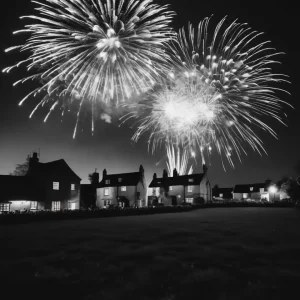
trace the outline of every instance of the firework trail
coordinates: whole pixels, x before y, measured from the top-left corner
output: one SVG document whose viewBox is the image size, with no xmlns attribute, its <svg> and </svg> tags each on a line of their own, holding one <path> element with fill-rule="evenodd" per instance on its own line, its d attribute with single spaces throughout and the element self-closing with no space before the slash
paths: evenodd
<svg viewBox="0 0 300 300">
<path fill-rule="evenodd" d="M 189 151 L 185 149 L 181 152 L 179 147 L 175 147 L 172 145 L 168 145 L 166 146 L 167 150 L 167 159 L 168 157 L 167 165 L 169 177 L 173 177 L 173 170 L 176 168 L 178 174 L 181 175 L 192 174 L 193 172 L 193 168 L 192 164 L 188 170 L 188 166 L 189 158 L 190 158 Z"/>
<path fill-rule="evenodd" d="M 280 114 L 284 102 L 276 96 L 276 91 L 287 92 L 275 84 L 288 82 L 285 75 L 273 73 L 271 66 L 279 62 L 273 58 L 282 53 L 276 53 L 273 48 L 269 47 L 267 42 L 256 43 L 261 34 L 252 30 L 245 24 L 240 24 L 235 21 L 228 27 L 224 29 L 225 18 L 221 20 L 213 31 L 208 28 L 210 18 L 205 18 L 195 30 L 190 24 L 187 30 L 183 29 L 179 31 L 177 42 L 172 44 L 170 48 L 173 54 L 173 71 L 169 73 L 170 83 L 164 86 L 152 96 L 152 101 L 143 101 L 135 105 L 135 110 L 126 115 L 124 120 L 136 119 L 138 128 L 133 138 L 136 142 L 143 133 L 150 131 L 149 144 L 152 144 L 152 152 L 157 147 L 166 142 L 200 150 L 202 159 L 215 148 L 221 156 L 225 155 L 229 162 L 233 167 L 232 154 L 236 154 L 241 161 L 241 153 L 246 153 L 244 145 L 249 145 L 255 151 L 265 151 L 262 141 L 255 132 L 255 128 L 260 128 L 276 137 L 276 133 L 265 122 L 270 116 L 283 124 Z"/>
<path fill-rule="evenodd" d="M 36 8 L 38 14 L 22 17 L 37 21 L 37 23 L 24 26 L 26 28 L 13 33 L 29 33 L 30 37 L 25 44 L 8 48 L 6 52 L 17 49 L 21 51 L 28 51 L 32 54 L 26 59 L 4 69 L 3 72 L 9 72 L 13 69 L 25 64 L 27 68 L 32 74 L 18 81 L 14 85 L 31 80 L 43 81 L 42 85 L 34 90 L 21 101 L 20 106 L 27 98 L 43 93 L 47 94 L 36 108 L 52 100 L 50 111 L 61 104 L 61 97 L 76 100 L 78 104 L 78 117 L 81 111 L 83 102 L 88 102 L 93 114 L 95 105 L 100 102 L 108 103 L 113 99 L 116 104 L 129 98 L 134 94 L 138 94 L 148 90 L 159 80 L 161 75 L 165 70 L 169 57 L 165 51 L 164 46 L 174 35 L 168 26 L 174 13 L 168 10 L 168 6 L 161 6 L 154 4 L 152 0 L 55 0 L 46 0 L 45 3 L 31 1 L 40 6 Z"/>
</svg>

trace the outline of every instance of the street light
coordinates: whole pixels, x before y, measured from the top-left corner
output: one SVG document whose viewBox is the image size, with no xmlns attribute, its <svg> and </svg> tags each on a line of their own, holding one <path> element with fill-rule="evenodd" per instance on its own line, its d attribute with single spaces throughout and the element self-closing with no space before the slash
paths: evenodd
<svg viewBox="0 0 300 300">
<path fill-rule="evenodd" d="M 275 196 L 275 192 L 276 194 L 278 190 L 276 186 L 272 185 L 273 186 L 270 186 L 268 190 L 270 194 L 274 194 L 273 200 L 274 202 Z"/>
</svg>

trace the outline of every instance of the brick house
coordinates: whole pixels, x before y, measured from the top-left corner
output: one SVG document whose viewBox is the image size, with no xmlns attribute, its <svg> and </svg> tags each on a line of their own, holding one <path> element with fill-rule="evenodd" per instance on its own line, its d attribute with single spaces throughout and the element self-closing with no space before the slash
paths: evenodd
<svg viewBox="0 0 300 300">
<path fill-rule="evenodd" d="M 173 172 L 173 177 L 169 177 L 167 172 L 168 171 L 164 170 L 162 178 L 158 178 L 155 172 L 153 178 L 153 179 L 149 186 L 148 193 L 148 200 L 150 205 L 155 205 L 155 200 L 159 203 L 163 203 L 165 205 L 178 205 L 184 203 L 197 204 L 209 201 L 211 200 L 211 188 L 210 183 L 207 176 L 207 167 L 203 164 L 203 173 L 179 176 L 175 168 Z"/>
<path fill-rule="evenodd" d="M 77 176 L 64 160 L 62 159 L 46 163 L 40 163 L 36 152 L 33 155 L 29 161 L 29 168 L 27 174 L 24 176 L 16 176 L 4 175 L 0 176 L 0 187 L 1 191 L 0 200 L 0 210 L 5 211 L 13 211 L 34 210 L 32 211 L 45 210 L 79 209 L 79 192 L 81 179 Z"/>
<path fill-rule="evenodd" d="M 106 169 L 103 170 L 103 176 L 102 181 L 98 184 L 97 189 L 97 201 L 96 205 L 100 208 L 106 208 L 110 205 L 115 205 L 124 207 L 133 206 L 142 207 L 147 205 L 146 200 L 146 196 L 147 190 L 146 181 L 144 175 L 144 169 L 142 165 L 141 165 L 138 172 L 116 174 L 112 174 L 108 175 Z"/>
</svg>

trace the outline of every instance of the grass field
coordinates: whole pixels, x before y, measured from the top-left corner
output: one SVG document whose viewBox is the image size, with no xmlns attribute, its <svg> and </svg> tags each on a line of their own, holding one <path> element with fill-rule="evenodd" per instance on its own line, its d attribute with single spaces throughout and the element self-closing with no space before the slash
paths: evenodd
<svg viewBox="0 0 300 300">
<path fill-rule="evenodd" d="M 210 299 L 299 299 L 300 269 L 300 211 L 289 208 L 223 208 L 221 209 L 203 209 L 184 213 L 69 221 L 60 221 L 4 226 L 0 226 L 0 295 L 2 300 L 17 299 L 134 299 L 147 300 Z"/>
</svg>

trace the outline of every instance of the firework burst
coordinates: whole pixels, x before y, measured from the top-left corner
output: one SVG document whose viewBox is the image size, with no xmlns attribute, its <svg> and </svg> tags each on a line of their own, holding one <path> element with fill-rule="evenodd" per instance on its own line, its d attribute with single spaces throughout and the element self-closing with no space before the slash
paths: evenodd
<svg viewBox="0 0 300 300">
<path fill-rule="evenodd" d="M 187 147 L 198 147 L 204 160 L 204 151 L 209 154 L 213 146 L 221 156 L 224 154 L 233 167 L 232 154 L 236 154 L 240 160 L 242 152 L 246 153 L 244 145 L 248 144 L 254 151 L 265 152 L 262 141 L 255 132 L 256 126 L 276 137 L 276 133 L 265 122 L 267 117 L 271 117 L 283 123 L 280 114 L 284 102 L 275 95 L 277 91 L 287 92 L 275 85 L 282 82 L 288 82 L 285 75 L 273 73 L 271 66 L 279 62 L 273 58 L 282 53 L 276 53 L 273 48 L 269 47 L 267 42 L 256 43 L 261 33 L 252 30 L 245 24 L 241 24 L 234 21 L 228 28 L 224 27 L 225 18 L 221 20 L 214 31 L 209 31 L 209 24 L 210 18 L 205 18 L 199 25 L 196 31 L 190 24 L 187 30 L 183 29 L 179 31 L 177 42 L 171 45 L 174 64 L 173 71 L 169 73 L 171 82 L 168 86 L 164 87 L 153 96 L 151 101 L 139 103 L 135 111 L 130 113 L 127 118 L 138 118 L 138 128 L 133 138 L 136 142 L 142 133 L 150 131 L 149 143 L 153 146 L 152 151 L 160 144 L 166 141 Z"/>
<path fill-rule="evenodd" d="M 168 6 L 161 6 L 154 4 L 152 0 L 56 0 L 46 0 L 45 3 L 31 1 L 39 5 L 36 9 L 39 14 L 24 17 L 38 22 L 36 24 L 26 25 L 24 29 L 13 33 L 27 33 L 31 35 L 25 44 L 8 48 L 6 52 L 17 49 L 32 52 L 28 58 L 10 67 L 5 68 L 3 72 L 8 72 L 21 65 L 26 64 L 28 71 L 35 71 L 32 75 L 18 81 L 14 85 L 36 79 L 43 82 L 42 86 L 34 90 L 21 101 L 20 105 L 29 97 L 44 92 L 48 94 L 38 105 L 39 106 L 52 99 L 52 109 L 60 104 L 60 96 L 64 95 L 71 99 L 76 99 L 79 104 L 79 114 L 83 101 L 88 101 L 91 107 L 100 102 L 109 102 L 112 98 L 116 104 L 121 100 L 130 98 L 132 94 L 138 94 L 151 88 L 165 70 L 169 58 L 165 51 L 164 46 L 174 35 L 168 26 L 174 13 L 168 10 Z M 57 90 L 61 90 L 57 98 L 53 96 Z M 57 86 L 63 86 L 62 90 Z"/>
</svg>

